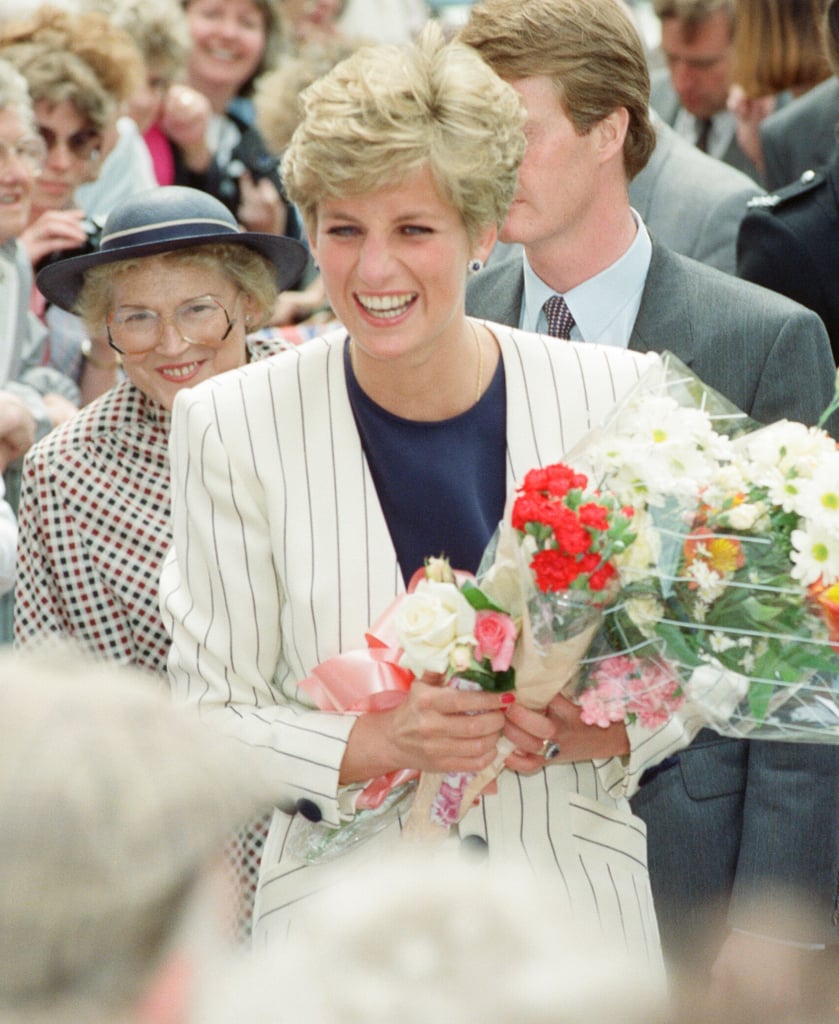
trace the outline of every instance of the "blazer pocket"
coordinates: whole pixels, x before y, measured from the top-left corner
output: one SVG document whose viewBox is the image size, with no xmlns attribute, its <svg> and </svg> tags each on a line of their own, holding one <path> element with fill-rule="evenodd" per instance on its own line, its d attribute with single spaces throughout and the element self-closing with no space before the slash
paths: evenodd
<svg viewBox="0 0 839 1024">
<path fill-rule="evenodd" d="M 692 799 L 701 800 L 732 795 L 744 791 L 746 783 L 748 754 L 748 746 L 746 740 L 721 737 L 708 730 L 703 730 L 691 746 L 680 752 L 678 765 L 686 791 Z"/>
</svg>

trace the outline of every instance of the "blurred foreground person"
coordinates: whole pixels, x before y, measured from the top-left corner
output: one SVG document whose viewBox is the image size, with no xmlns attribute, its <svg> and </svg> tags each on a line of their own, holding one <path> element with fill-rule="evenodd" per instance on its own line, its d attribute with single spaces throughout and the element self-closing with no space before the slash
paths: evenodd
<svg viewBox="0 0 839 1024">
<path fill-rule="evenodd" d="M 311 901 L 290 946 L 272 947 L 254 956 L 208 991 L 213 1000 L 202 1014 L 202 1024 L 394 1024 L 447 1024 L 480 1020 L 481 1024 L 659 1024 L 668 1019 L 666 998 L 659 980 L 617 940 L 579 933 L 550 888 L 501 864 L 489 866 L 458 855 L 442 862 L 404 852 Z"/>
<path fill-rule="evenodd" d="M 117 666 L 90 663 L 69 650 L 35 655 L 5 652 L 0 660 L 0 1023 L 11 1024 L 182 1024 L 191 1023 L 195 994 L 231 955 L 223 934 L 231 897 L 218 866 L 225 837 L 241 821 L 267 806 L 247 751 L 233 750 L 191 716 L 173 708 L 153 677 Z"/>
</svg>

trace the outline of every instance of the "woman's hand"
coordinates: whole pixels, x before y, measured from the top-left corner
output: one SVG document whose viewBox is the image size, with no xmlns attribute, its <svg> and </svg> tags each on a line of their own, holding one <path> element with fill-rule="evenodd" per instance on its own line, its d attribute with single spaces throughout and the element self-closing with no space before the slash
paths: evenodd
<svg viewBox="0 0 839 1024">
<path fill-rule="evenodd" d="M 606 728 L 583 723 L 580 718 L 581 708 L 560 693 L 555 697 L 544 711 L 534 711 L 519 703 L 513 705 L 507 713 L 503 735 L 516 745 L 516 751 L 507 758 L 505 763 L 510 769 L 523 773 L 530 773 L 545 767 L 546 764 L 590 760 L 629 753 L 629 740 L 623 723 L 616 723 Z M 542 754 L 547 740 L 559 747 L 559 753 L 548 761 Z"/>
<path fill-rule="evenodd" d="M 413 683 L 404 701 L 392 710 L 366 713 L 360 716 L 350 735 L 341 771 L 341 784 L 361 781 L 401 768 L 438 772 L 458 771 L 477 772 L 491 763 L 496 753 L 496 744 L 504 726 L 506 709 L 511 703 L 511 696 L 483 691 L 465 691 L 418 680 Z"/>
<path fill-rule="evenodd" d="M 268 178 L 261 178 L 255 182 L 250 172 L 244 170 L 239 178 L 240 202 L 236 218 L 247 230 L 284 235 L 287 221 L 287 210 L 277 190 Z"/>
<path fill-rule="evenodd" d="M 35 441 L 36 426 L 34 417 L 24 402 L 16 395 L 9 392 L 0 390 L 0 472 L 4 471 L 10 463 L 24 454 Z"/>
<path fill-rule="evenodd" d="M 161 130 L 180 151 L 185 165 L 193 173 L 203 173 L 210 163 L 211 155 L 206 142 L 206 135 L 212 111 L 209 99 L 203 94 L 186 85 L 176 84 L 170 87 L 164 98 L 160 123 Z"/>
<path fill-rule="evenodd" d="M 51 253 L 78 248 L 86 241 L 87 235 L 82 223 L 86 215 L 80 208 L 66 210 L 46 210 L 21 233 L 20 240 L 31 262 L 34 266 Z"/>
<path fill-rule="evenodd" d="M 734 114 L 736 121 L 736 135 L 738 144 L 763 175 L 765 168 L 759 131 L 760 124 L 766 116 L 775 110 L 777 103 L 777 96 L 771 95 L 754 98 L 748 97 L 742 87 L 736 84 L 731 87 L 727 103 L 728 109 Z"/>
</svg>

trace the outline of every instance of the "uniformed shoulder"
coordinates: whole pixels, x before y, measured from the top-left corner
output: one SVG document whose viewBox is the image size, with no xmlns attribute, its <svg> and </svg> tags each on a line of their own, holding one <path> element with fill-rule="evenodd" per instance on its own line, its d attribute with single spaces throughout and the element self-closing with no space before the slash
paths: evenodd
<svg viewBox="0 0 839 1024">
<path fill-rule="evenodd" d="M 802 173 L 798 179 L 788 185 L 769 193 L 755 196 L 748 201 L 748 209 L 766 209 L 773 210 L 792 203 L 824 186 L 827 181 L 826 175 L 821 171 L 810 169 Z"/>
</svg>

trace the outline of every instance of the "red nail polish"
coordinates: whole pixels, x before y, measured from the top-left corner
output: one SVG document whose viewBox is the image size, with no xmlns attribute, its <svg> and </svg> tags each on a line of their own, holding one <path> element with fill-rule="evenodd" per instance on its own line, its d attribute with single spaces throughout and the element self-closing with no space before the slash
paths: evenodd
<svg viewBox="0 0 839 1024">
<path fill-rule="evenodd" d="M 515 702 L 515 695 L 511 692 L 506 692 L 502 694 L 501 699 L 502 705 L 508 706 Z"/>
</svg>

